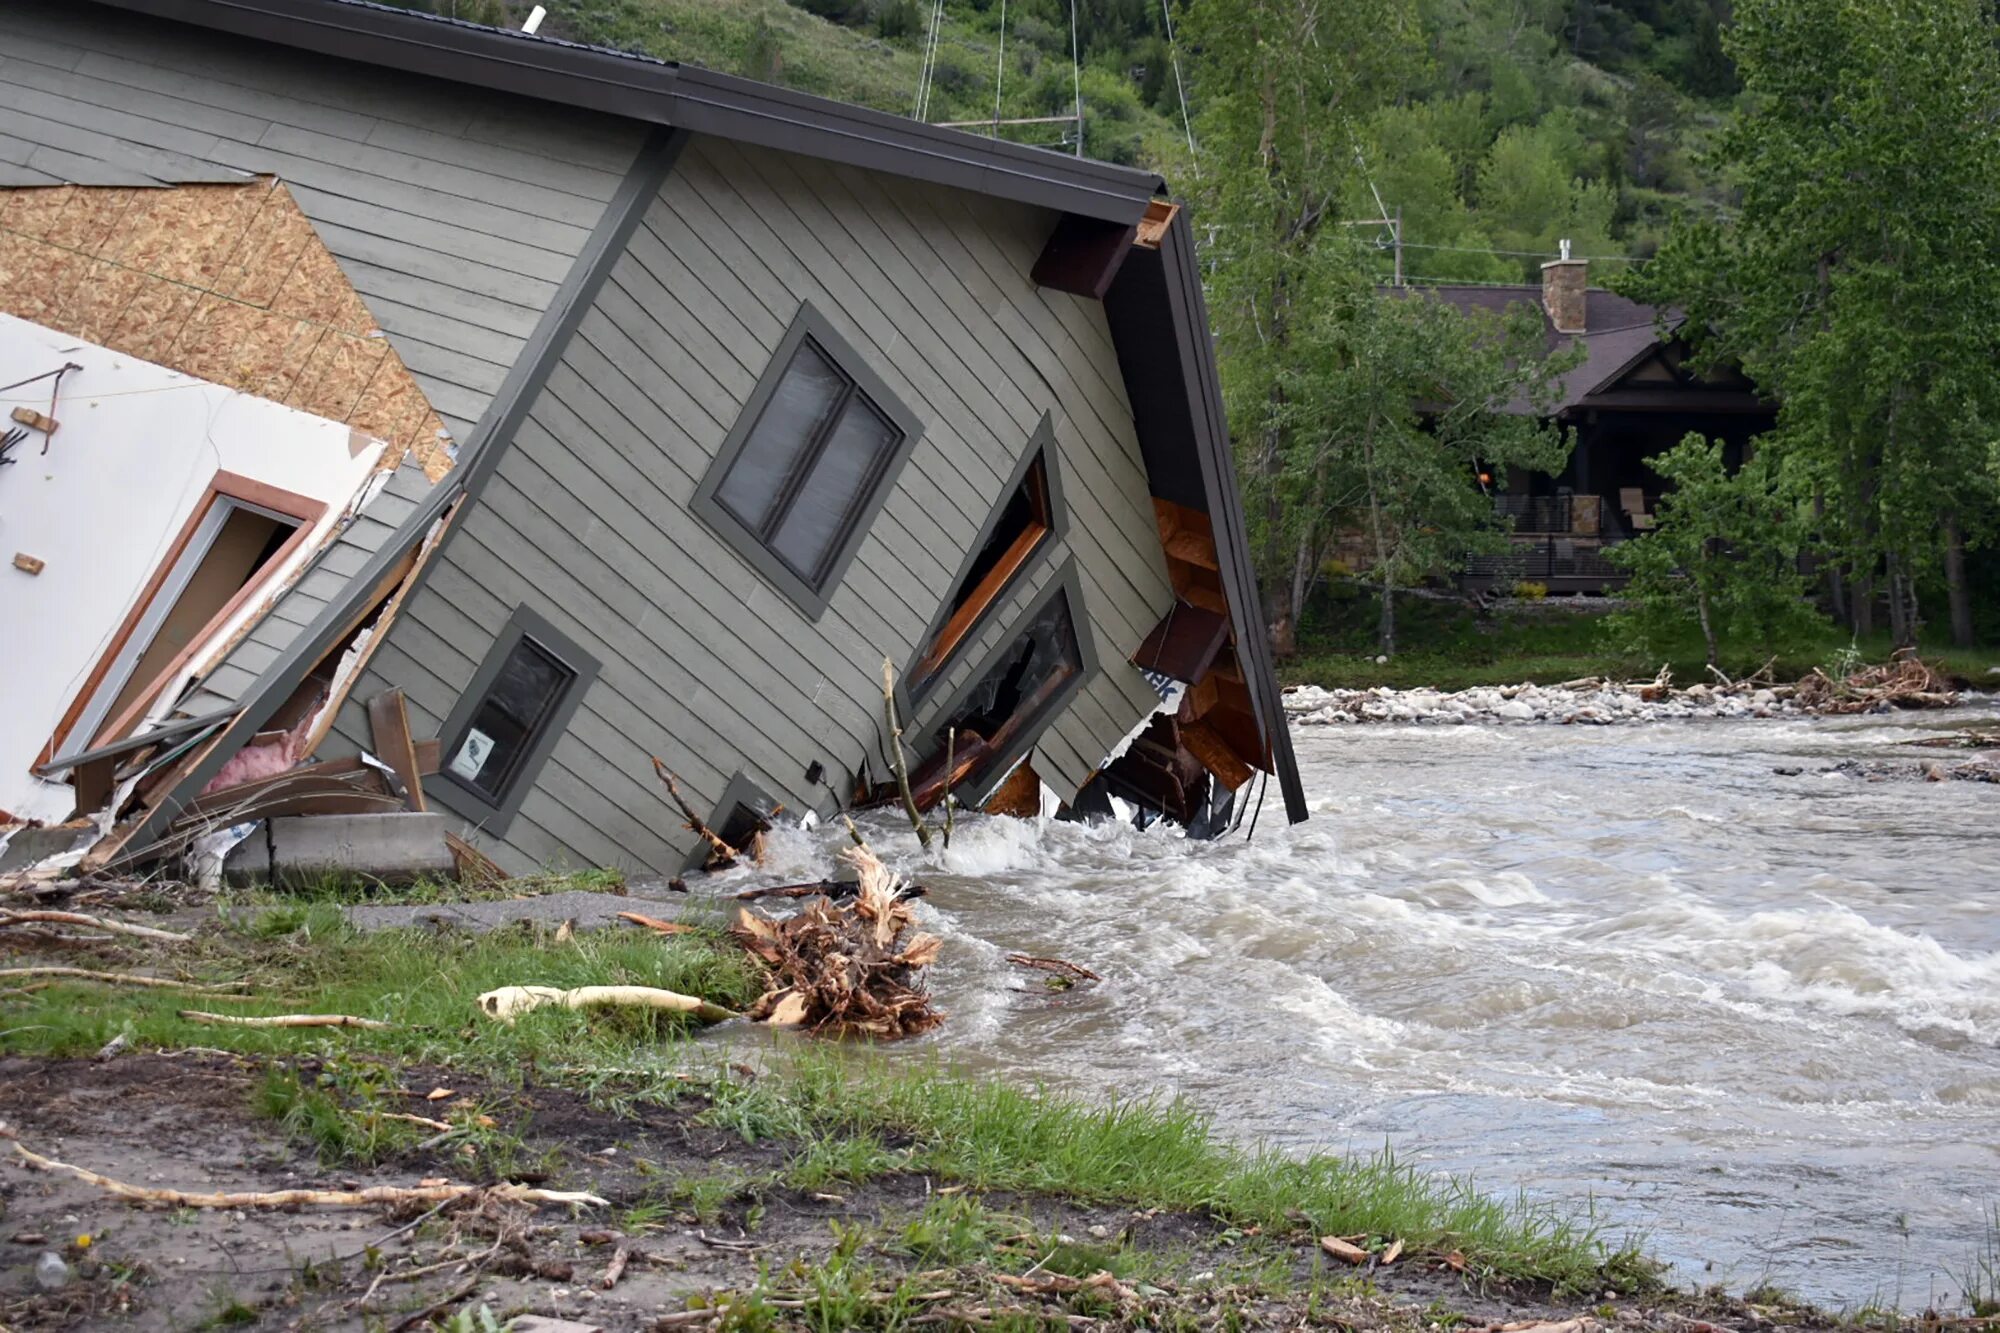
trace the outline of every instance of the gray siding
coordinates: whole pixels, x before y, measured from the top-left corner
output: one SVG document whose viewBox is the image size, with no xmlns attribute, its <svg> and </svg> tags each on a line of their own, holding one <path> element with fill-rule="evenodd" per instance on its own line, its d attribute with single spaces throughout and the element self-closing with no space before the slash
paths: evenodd
<svg viewBox="0 0 2000 1333">
<path fill-rule="evenodd" d="M 15 0 L 6 7 L 7 37 L 0 50 L 0 161 L 54 179 L 103 184 L 238 179 L 265 172 L 282 178 L 455 437 L 462 440 L 480 416 L 636 153 L 643 131 L 628 122 L 400 74 L 60 0 Z"/>
<path fill-rule="evenodd" d="M 908 661 L 1045 410 L 1051 412 L 1071 530 L 965 647 L 930 699 L 945 699 L 1065 561 L 1074 556 L 1100 671 L 1044 735 L 1034 762 L 1065 797 L 1156 700 L 1127 657 L 1172 601 L 1136 439 L 1101 307 L 1034 287 L 1027 274 L 1054 219 L 1049 214 L 707 138 L 687 149 L 490 479 L 401 615 L 336 726 L 345 746 L 367 744 L 361 701 L 391 682 L 406 689 L 419 734 L 435 733 L 516 604 L 527 602 L 604 665 L 505 835 L 483 841 L 505 867 L 599 864 L 674 871 L 693 844 L 650 772 L 654 754 L 683 776 L 698 808 L 712 805 L 738 769 L 794 810 L 826 803 L 802 778 L 809 761 L 823 760 L 837 785 L 879 750 L 881 660 Z M 802 300 L 809 298 L 927 427 L 824 616 L 810 622 L 686 507 Z"/>
</svg>

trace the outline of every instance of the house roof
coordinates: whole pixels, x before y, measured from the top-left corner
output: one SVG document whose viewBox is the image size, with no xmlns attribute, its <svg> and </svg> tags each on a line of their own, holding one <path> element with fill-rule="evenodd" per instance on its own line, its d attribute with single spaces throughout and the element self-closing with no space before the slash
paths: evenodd
<svg viewBox="0 0 2000 1333">
<path fill-rule="evenodd" d="M 1558 333 L 1542 306 L 1542 289 L 1537 285 L 1444 285 L 1413 287 L 1407 290 L 1435 298 L 1462 310 L 1484 310 L 1498 315 L 1523 302 L 1541 311 L 1549 349 L 1581 345 L 1585 358 L 1561 378 L 1553 408 L 1557 412 L 1578 406 L 1586 398 L 1609 387 L 1632 363 L 1660 342 L 1661 310 L 1597 287 L 1586 292 L 1585 333 L 1576 336 Z M 1524 395 L 1509 405 L 1511 410 L 1525 412 L 1531 407 Z M 1678 312 L 1666 311 L 1665 322 L 1670 328 L 1680 322 Z"/>
<path fill-rule="evenodd" d="M 348 584 L 286 647 L 243 694 L 242 711 L 175 795 L 191 797 L 262 724 L 332 646 L 383 573 L 419 542 L 460 495 L 475 499 L 553 363 L 690 133 L 714 135 L 1124 225 L 1136 225 L 1165 182 L 1148 173 L 938 127 L 690 66 L 355 0 L 96 0 L 103 5 L 411 73 L 622 116 L 658 127 L 460 453 L 460 466 L 418 504 Z M 1306 818 L 1306 806 L 1273 671 L 1234 470 L 1192 236 L 1183 215 L 1160 244 L 1158 266 L 1145 268 L 1168 316 L 1115 333 L 1121 364 L 1167 363 L 1180 368 L 1180 391 L 1149 414 L 1178 446 L 1157 462 L 1147 454 L 1153 491 L 1198 476 L 1201 506 L 1211 517 L 1242 668 L 1291 820 Z M 178 810 L 169 798 L 128 842 L 137 849 Z"/>
<path fill-rule="evenodd" d="M 358 0 L 97 0 L 101 4 L 379 66 L 873 169 L 1122 223 L 1136 222 L 1165 182 L 1151 173 L 975 135 L 680 63 Z"/>
</svg>

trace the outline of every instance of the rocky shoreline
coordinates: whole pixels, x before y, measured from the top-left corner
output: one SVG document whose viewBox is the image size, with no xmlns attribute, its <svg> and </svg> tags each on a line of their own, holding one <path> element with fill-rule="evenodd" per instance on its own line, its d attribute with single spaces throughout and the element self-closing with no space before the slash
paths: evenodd
<svg viewBox="0 0 2000 1333">
<path fill-rule="evenodd" d="M 1311 685 L 1288 687 L 1282 695 L 1286 714 L 1297 726 L 1363 723 L 1405 723 L 1435 725 L 1542 723 L 1569 725 L 1608 725 L 1694 718 L 1763 718 L 1806 715 L 1823 711 L 1800 701 L 1798 685 L 1696 684 L 1680 689 L 1660 681 L 1625 683 L 1592 678 L 1543 687 L 1534 683 L 1475 687 L 1453 692 L 1422 688 L 1326 689 Z M 1888 712 L 1893 705 L 1883 700 L 1874 710 Z"/>
</svg>

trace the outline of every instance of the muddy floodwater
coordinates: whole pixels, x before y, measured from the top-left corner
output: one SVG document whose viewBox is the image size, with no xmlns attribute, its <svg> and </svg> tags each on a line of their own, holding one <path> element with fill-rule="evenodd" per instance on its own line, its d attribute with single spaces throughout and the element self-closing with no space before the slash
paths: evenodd
<svg viewBox="0 0 2000 1333">
<path fill-rule="evenodd" d="M 949 1022 L 893 1058 L 940 1052 L 975 1069 L 1101 1095 L 1158 1089 L 1192 1098 L 1232 1134 L 1301 1146 L 1379 1149 L 1473 1177 L 1487 1189 L 1594 1207 L 1612 1230 L 1635 1229 L 1685 1282 L 1774 1283 L 1834 1307 L 1953 1300 L 2000 1202 L 2000 787 L 1975 783 L 1874 782 L 1820 772 L 1843 758 L 1956 758 L 1901 745 L 1932 730 L 2000 719 L 1985 705 L 1944 714 L 1813 720 L 1678 722 L 1626 727 L 1357 727 L 1296 732 L 1313 819 L 1287 830 L 1272 795 L 1254 836 L 1196 845 L 1167 833 L 1043 822 L 975 821 L 931 870 L 930 922 L 949 943 L 934 979 Z M 1002 958 L 1009 950 L 1068 958 L 1103 973 L 1103 986 L 1053 998 Z M 787 835 L 772 870 L 825 869 L 835 840 Z M 920 864 L 908 833 L 883 840 L 899 864 Z"/>
</svg>

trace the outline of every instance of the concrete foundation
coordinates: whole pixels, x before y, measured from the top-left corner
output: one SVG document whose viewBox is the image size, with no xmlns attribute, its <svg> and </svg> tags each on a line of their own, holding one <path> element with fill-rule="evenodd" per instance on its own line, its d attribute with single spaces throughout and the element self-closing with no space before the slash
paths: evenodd
<svg viewBox="0 0 2000 1333">
<path fill-rule="evenodd" d="M 225 862 L 224 877 L 236 882 L 276 882 L 333 871 L 390 882 L 407 882 L 426 877 L 452 877 L 456 862 L 445 840 L 449 818 L 441 813 L 395 812 L 274 818 L 236 847 Z"/>
</svg>

